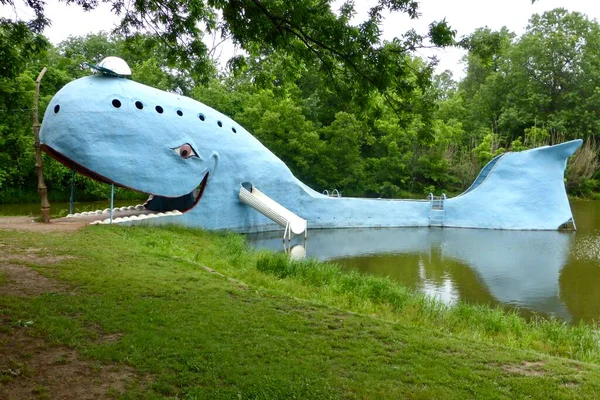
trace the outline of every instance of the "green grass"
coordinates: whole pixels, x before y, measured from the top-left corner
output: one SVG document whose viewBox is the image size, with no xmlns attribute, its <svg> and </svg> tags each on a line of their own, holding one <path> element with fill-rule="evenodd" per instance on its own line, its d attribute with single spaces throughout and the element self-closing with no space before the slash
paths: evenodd
<svg viewBox="0 0 600 400">
<path fill-rule="evenodd" d="M 9 320 L 10 329 L 26 329 L 51 343 L 70 345 L 95 362 L 123 364 L 132 367 L 149 382 L 132 387 L 124 398 L 242 398 L 247 399 L 296 398 L 318 399 L 337 398 L 593 398 L 600 390 L 600 351 L 595 330 L 585 326 L 572 327 L 555 321 L 528 323 L 516 315 L 489 308 L 468 306 L 446 307 L 423 296 L 417 295 L 386 279 L 342 272 L 336 265 L 313 262 L 290 262 L 283 256 L 249 250 L 242 236 L 176 228 L 108 227 L 97 226 L 69 234 L 39 234 L 0 231 L 0 241 L 11 248 L 42 248 L 45 254 L 75 256 L 55 264 L 29 264 L 41 273 L 62 280 L 73 290 L 28 298 L 0 295 L 0 314 Z M 120 334 L 117 341 L 102 341 L 104 335 Z M 227 276 L 209 273 L 202 266 L 207 266 Z M 19 326 L 18 321 L 34 321 L 29 327 Z M 542 364 L 523 365 L 524 361 Z"/>
</svg>

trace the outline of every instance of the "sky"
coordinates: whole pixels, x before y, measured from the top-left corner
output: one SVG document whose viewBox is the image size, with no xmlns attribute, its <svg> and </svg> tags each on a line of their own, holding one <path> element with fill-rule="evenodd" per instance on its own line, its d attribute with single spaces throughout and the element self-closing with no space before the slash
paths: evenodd
<svg viewBox="0 0 600 400">
<path fill-rule="evenodd" d="M 565 8 L 570 11 L 577 11 L 587 15 L 589 19 L 600 20 L 600 0 L 538 0 L 533 4 L 528 0 L 418 0 L 420 4 L 419 9 L 421 15 L 418 20 L 410 20 L 406 15 L 397 13 L 387 16 L 382 26 L 384 39 L 390 40 L 412 28 L 421 33 L 426 33 L 430 22 L 446 19 L 457 32 L 458 39 L 473 32 L 475 29 L 486 26 L 496 31 L 504 26 L 519 35 L 524 32 L 531 15 L 560 7 Z M 95 11 L 85 12 L 75 5 L 68 6 L 55 0 L 48 0 L 47 5 L 47 15 L 52 21 L 52 25 L 43 33 L 55 44 L 64 40 L 70 35 L 76 36 L 103 31 L 111 31 L 117 19 L 106 4 L 101 4 Z M 465 52 L 454 48 L 436 50 L 420 49 L 417 54 L 423 57 L 435 56 L 439 59 L 438 72 L 449 69 L 457 80 L 464 76 L 464 66 L 459 63 Z M 21 2 L 14 9 L 0 6 L 0 17 L 14 18 L 15 10 L 19 18 L 27 19 L 30 14 Z M 369 7 L 376 0 L 356 0 L 357 19 L 364 15 Z M 221 48 L 221 62 L 225 62 L 234 51 L 232 45 Z M 333 4 L 341 4 L 342 0 L 337 0 Z"/>
</svg>

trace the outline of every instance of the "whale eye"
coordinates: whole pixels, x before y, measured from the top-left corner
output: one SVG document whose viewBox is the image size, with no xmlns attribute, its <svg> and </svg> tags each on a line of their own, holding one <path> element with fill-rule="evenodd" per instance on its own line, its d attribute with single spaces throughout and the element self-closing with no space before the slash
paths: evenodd
<svg viewBox="0 0 600 400">
<path fill-rule="evenodd" d="M 173 149 L 181 158 L 186 159 L 190 158 L 191 157 L 198 157 L 197 153 L 194 150 L 191 146 L 191 145 L 187 143 L 183 145 Z"/>
</svg>

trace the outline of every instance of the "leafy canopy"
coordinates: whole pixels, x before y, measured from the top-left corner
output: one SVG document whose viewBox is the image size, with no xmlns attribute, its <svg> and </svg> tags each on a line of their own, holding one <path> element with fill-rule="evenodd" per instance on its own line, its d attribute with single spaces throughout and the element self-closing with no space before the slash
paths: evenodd
<svg viewBox="0 0 600 400">
<path fill-rule="evenodd" d="M 121 17 L 118 32 L 127 36 L 140 31 L 154 34 L 169 46 L 167 57 L 173 67 L 184 70 L 193 70 L 195 76 L 208 77 L 211 67 L 208 50 L 202 39 L 204 33 L 219 33 L 224 36 L 231 37 L 234 42 L 253 54 L 267 55 L 281 49 L 301 61 L 318 62 L 323 72 L 329 75 L 331 84 L 340 79 L 359 82 L 359 86 L 384 93 L 390 105 L 400 106 L 393 96 L 386 94 L 389 88 L 400 94 L 404 92 L 402 81 L 408 73 L 405 58 L 406 52 L 422 46 L 428 40 L 438 47 L 453 44 L 455 34 L 445 21 L 433 22 L 427 34 L 419 35 L 412 31 L 387 43 L 381 40 L 381 24 L 386 12 L 400 12 L 408 14 L 412 18 L 418 18 L 418 2 L 411 0 L 379 0 L 369 9 L 366 21 L 356 24 L 351 23 L 356 14 L 354 0 L 346 0 L 336 13 L 332 8 L 333 0 L 191 0 L 183 2 L 174 0 L 152 0 L 129 2 L 122 0 L 65 0 L 65 4 L 75 4 L 86 10 L 93 10 L 101 2 L 110 4 L 114 12 Z M 41 0 L 27 0 L 26 4 L 33 10 L 35 17 L 27 23 L 34 32 L 40 32 L 51 23 L 45 15 L 45 2 Z M 0 4 L 13 5 L 15 0 L 0 0 Z M 243 59 L 232 59 L 232 65 L 243 63 Z M 422 82 L 430 81 L 426 77 Z"/>
</svg>

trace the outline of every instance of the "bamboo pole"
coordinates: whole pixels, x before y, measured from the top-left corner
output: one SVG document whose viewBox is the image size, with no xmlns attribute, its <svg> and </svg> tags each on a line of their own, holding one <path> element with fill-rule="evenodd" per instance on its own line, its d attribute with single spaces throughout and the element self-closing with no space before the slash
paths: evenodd
<svg viewBox="0 0 600 400">
<path fill-rule="evenodd" d="M 36 80 L 36 85 L 34 98 L 33 121 L 33 131 L 35 139 L 35 167 L 38 179 L 38 192 L 41 198 L 41 218 L 43 222 L 48 223 L 50 219 L 50 205 L 48 200 L 47 191 L 43 175 L 43 170 L 40 138 L 39 136 L 40 126 L 38 118 L 38 103 L 40 82 L 48 68 L 44 67 Z"/>
</svg>

